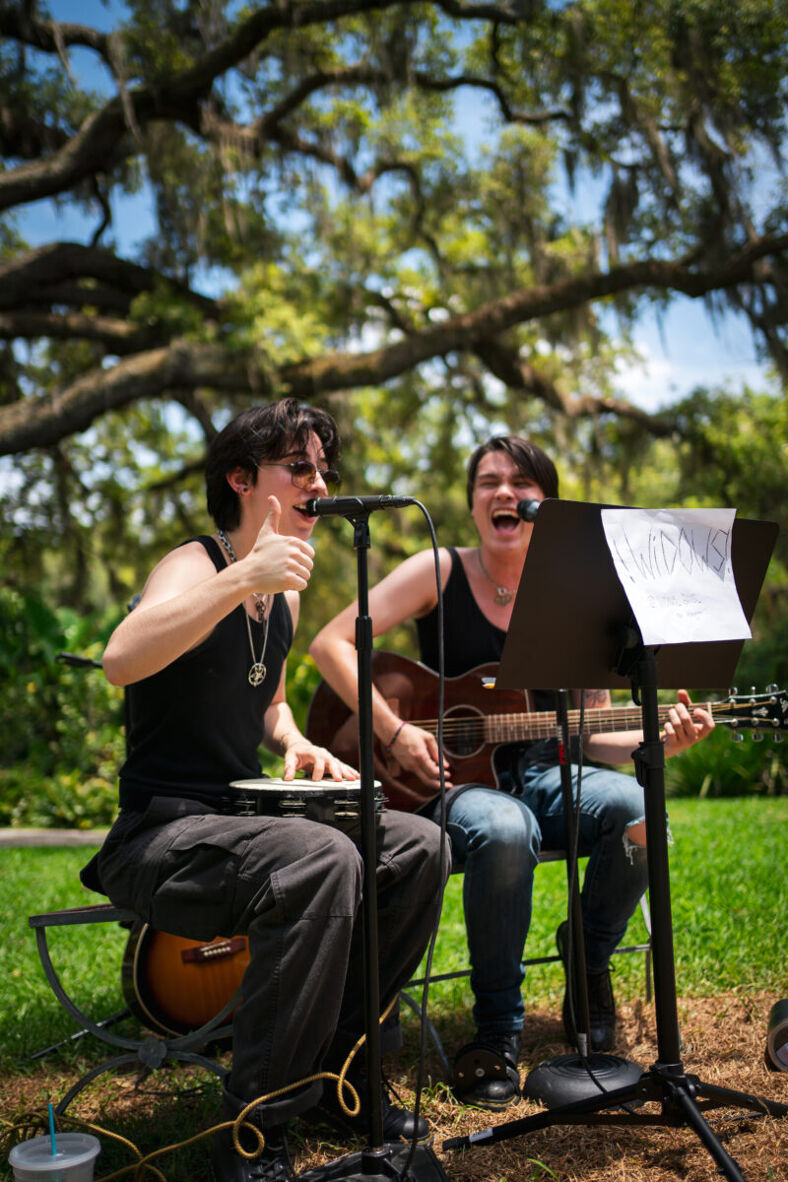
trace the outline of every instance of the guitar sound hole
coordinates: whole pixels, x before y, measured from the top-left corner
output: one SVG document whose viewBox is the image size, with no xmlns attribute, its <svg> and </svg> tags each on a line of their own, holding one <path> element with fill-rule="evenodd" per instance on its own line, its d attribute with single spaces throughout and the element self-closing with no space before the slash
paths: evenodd
<svg viewBox="0 0 788 1182">
<path fill-rule="evenodd" d="M 485 742 L 484 726 L 485 722 L 484 717 L 480 712 L 466 706 L 459 706 L 446 711 L 444 715 L 444 727 L 443 744 L 445 752 L 450 756 L 464 758 L 473 755 L 483 747 Z"/>
</svg>

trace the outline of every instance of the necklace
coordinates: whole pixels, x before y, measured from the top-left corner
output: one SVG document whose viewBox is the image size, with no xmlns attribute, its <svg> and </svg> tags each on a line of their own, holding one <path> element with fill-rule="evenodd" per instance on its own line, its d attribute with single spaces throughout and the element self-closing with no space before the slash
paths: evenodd
<svg viewBox="0 0 788 1182">
<path fill-rule="evenodd" d="M 482 559 L 480 548 L 477 552 L 480 568 L 484 576 L 496 589 L 496 593 L 494 597 L 494 602 L 501 606 L 505 606 L 509 604 L 515 596 L 516 590 L 510 590 L 503 586 L 498 584 L 488 573 L 485 568 Z"/>
<path fill-rule="evenodd" d="M 266 612 L 268 596 L 258 592 L 253 592 L 258 620 L 263 627 L 263 640 L 259 659 L 256 659 L 249 617 L 247 610 L 242 604 L 246 626 L 252 662 L 248 672 L 248 680 L 251 686 L 256 687 L 262 684 L 265 679 L 267 671 L 263 662 L 267 645 L 268 629 L 268 619 Z M 218 528 L 217 535 L 232 563 L 237 562 L 237 557 L 231 542 L 223 530 Z"/>
</svg>

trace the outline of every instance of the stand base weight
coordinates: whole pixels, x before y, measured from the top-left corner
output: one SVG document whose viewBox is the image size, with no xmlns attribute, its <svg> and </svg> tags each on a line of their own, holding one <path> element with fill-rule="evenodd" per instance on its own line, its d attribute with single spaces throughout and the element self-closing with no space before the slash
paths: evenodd
<svg viewBox="0 0 788 1182">
<path fill-rule="evenodd" d="M 594 1054 L 584 1059 L 578 1053 L 554 1058 L 543 1063 L 529 1073 L 523 1087 L 523 1096 L 548 1108 L 594 1097 L 601 1097 L 604 1093 L 635 1084 L 642 1077 L 642 1069 L 635 1063 L 615 1056 L 604 1054 Z M 641 1104 L 642 1100 L 638 1099 L 634 1103 Z"/>
</svg>

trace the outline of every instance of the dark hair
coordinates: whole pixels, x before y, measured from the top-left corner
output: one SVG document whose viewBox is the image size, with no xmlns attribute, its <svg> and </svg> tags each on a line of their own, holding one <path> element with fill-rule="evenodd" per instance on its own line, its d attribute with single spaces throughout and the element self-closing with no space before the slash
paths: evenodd
<svg viewBox="0 0 788 1182">
<path fill-rule="evenodd" d="M 467 470 L 467 492 L 468 506 L 472 508 L 472 497 L 478 466 L 484 455 L 492 451 L 505 451 L 512 459 L 521 473 L 538 485 L 546 497 L 558 498 L 559 494 L 559 483 L 557 471 L 553 462 L 541 448 L 527 439 L 516 436 L 497 436 L 490 439 L 475 450 L 470 459 Z"/>
<path fill-rule="evenodd" d="M 238 468 L 245 470 L 252 485 L 257 484 L 258 464 L 263 461 L 276 460 L 294 451 L 306 450 L 310 433 L 316 434 L 324 448 L 327 466 L 334 467 L 339 459 L 340 445 L 336 423 L 328 412 L 300 404 L 296 398 L 285 398 L 275 403 L 249 408 L 238 415 L 214 438 L 209 447 L 205 468 L 206 498 L 207 508 L 217 527 L 229 531 L 237 527 L 240 522 L 239 498 L 226 479 L 228 473 Z"/>
</svg>

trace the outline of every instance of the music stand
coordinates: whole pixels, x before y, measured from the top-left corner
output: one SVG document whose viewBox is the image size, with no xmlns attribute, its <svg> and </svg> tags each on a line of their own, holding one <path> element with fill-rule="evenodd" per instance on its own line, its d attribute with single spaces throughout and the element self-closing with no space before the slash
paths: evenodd
<svg viewBox="0 0 788 1182">
<path fill-rule="evenodd" d="M 558 1124 L 691 1126 L 723 1174 L 734 1182 L 744 1182 L 743 1174 L 701 1114 L 705 1109 L 729 1106 L 776 1116 L 788 1116 L 788 1105 L 709 1084 L 686 1074 L 681 1062 L 670 899 L 663 747 L 660 738 L 656 649 L 645 647 L 614 566 L 602 527 L 601 505 L 545 500 L 537 516 L 496 682 L 500 688 L 631 687 L 634 701 L 641 706 L 644 739 L 634 756 L 638 778 L 644 789 L 658 1053 L 657 1062 L 635 1083 L 464 1137 L 445 1140 L 443 1149 L 485 1145 Z M 730 685 L 743 640 L 666 645 L 659 649 L 659 682 L 666 687 Z M 739 520 L 734 523 L 731 554 L 737 591 L 746 618 L 751 619 L 777 533 L 775 523 Z M 606 1110 L 661 1101 L 661 1114 Z"/>
<path fill-rule="evenodd" d="M 363 888 L 361 908 L 364 939 L 365 1005 L 365 1044 L 367 1064 L 367 1094 L 369 1118 L 369 1144 L 359 1152 L 349 1154 L 299 1175 L 300 1182 L 389 1182 L 406 1179 L 418 1182 L 449 1182 L 431 1146 L 422 1144 L 396 1145 L 384 1141 L 380 1090 L 381 1058 L 379 959 L 376 868 L 376 819 L 374 765 L 374 734 L 372 722 L 372 660 L 373 640 L 372 621 L 368 611 L 368 575 L 367 552 L 370 547 L 369 515 L 373 508 L 364 506 L 359 498 L 359 507 L 346 515 L 354 527 L 353 545 L 357 555 L 358 614 L 356 618 L 358 693 L 361 850 L 363 865 Z"/>
</svg>

